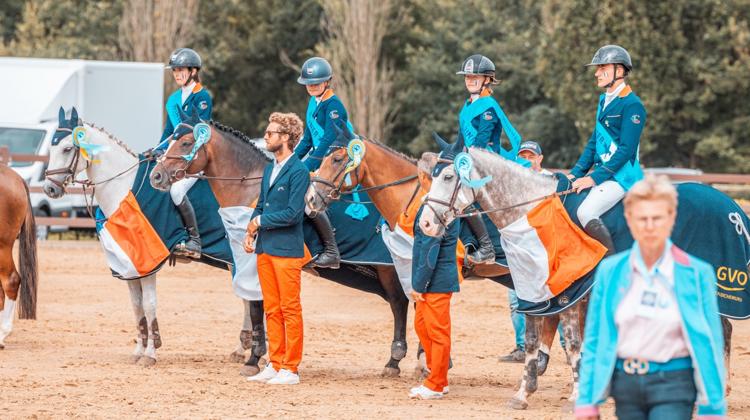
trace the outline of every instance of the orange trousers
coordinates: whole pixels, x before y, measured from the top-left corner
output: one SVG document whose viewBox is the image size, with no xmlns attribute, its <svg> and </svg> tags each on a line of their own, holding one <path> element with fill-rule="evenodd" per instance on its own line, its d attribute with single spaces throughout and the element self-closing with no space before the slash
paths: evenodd
<svg viewBox="0 0 750 420">
<path fill-rule="evenodd" d="M 451 331 L 450 304 L 452 293 L 424 293 L 425 302 L 416 301 L 415 329 L 424 349 L 427 363 L 430 373 L 423 384 L 433 391 L 441 392 L 448 383 L 447 377 L 448 373 L 451 347 Z"/>
<path fill-rule="evenodd" d="M 257 257 L 257 268 L 264 301 L 264 307 L 266 319 L 270 361 L 275 369 L 285 369 L 296 373 L 303 354 L 303 328 L 302 311 L 300 298 L 301 282 L 301 270 L 306 259 L 274 256 L 260 253 Z"/>
</svg>

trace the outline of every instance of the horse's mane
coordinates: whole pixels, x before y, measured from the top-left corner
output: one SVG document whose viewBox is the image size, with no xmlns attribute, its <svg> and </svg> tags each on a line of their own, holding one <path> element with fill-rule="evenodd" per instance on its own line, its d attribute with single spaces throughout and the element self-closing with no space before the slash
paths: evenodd
<svg viewBox="0 0 750 420">
<path fill-rule="evenodd" d="M 415 165 L 417 164 L 417 159 L 398 151 L 385 144 L 380 141 L 376 140 L 370 138 L 362 137 L 363 140 L 370 142 L 381 147 L 389 153 L 406 160 L 411 163 Z"/>
<path fill-rule="evenodd" d="M 495 153 L 485 149 L 475 148 L 471 148 L 470 151 L 472 157 L 476 163 L 475 167 L 482 170 L 482 175 L 489 174 L 493 176 L 493 180 L 498 180 L 503 183 L 510 182 L 515 183 L 515 188 L 510 190 L 507 185 L 503 190 L 508 191 L 520 190 L 530 193 L 535 193 L 541 189 L 555 189 L 558 182 L 556 178 L 538 173 L 513 162 Z M 517 188 L 522 185 L 524 188 Z"/>
<path fill-rule="evenodd" d="M 265 152 L 259 148 L 251 138 L 241 131 L 228 126 L 212 119 L 209 123 L 221 132 L 228 135 L 225 137 L 232 140 L 236 143 L 238 143 L 242 146 L 239 150 L 244 151 L 248 150 L 253 152 L 251 156 L 260 157 L 267 162 L 272 161 Z M 247 157 L 242 155 L 241 159 Z"/>
<path fill-rule="evenodd" d="M 102 127 L 98 127 L 93 123 L 88 122 L 84 121 L 83 123 L 90 126 L 95 129 L 101 132 L 135 158 L 138 155 L 130 149 L 127 144 L 117 138 L 112 134 Z"/>
</svg>

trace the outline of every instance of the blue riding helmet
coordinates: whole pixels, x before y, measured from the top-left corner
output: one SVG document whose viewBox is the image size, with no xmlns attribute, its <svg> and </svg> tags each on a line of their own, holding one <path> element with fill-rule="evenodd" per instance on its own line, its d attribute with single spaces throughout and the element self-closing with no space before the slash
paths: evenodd
<svg viewBox="0 0 750 420">
<path fill-rule="evenodd" d="M 332 67 L 326 59 L 319 57 L 313 57 L 307 60 L 306 60 L 301 69 L 301 73 L 297 81 L 299 84 L 306 85 L 313 85 L 325 82 L 331 79 L 333 75 Z"/>
</svg>

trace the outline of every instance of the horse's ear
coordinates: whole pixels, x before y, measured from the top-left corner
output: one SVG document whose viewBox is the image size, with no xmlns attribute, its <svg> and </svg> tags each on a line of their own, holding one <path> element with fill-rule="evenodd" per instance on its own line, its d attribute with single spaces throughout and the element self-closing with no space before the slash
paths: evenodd
<svg viewBox="0 0 750 420">
<path fill-rule="evenodd" d="M 439 147 L 441 151 L 443 151 L 450 147 L 450 144 L 446 141 L 437 133 L 433 131 L 432 136 L 435 141 Z"/>
<path fill-rule="evenodd" d="M 454 150 L 456 154 L 457 154 L 463 151 L 465 146 L 465 142 L 464 137 L 460 129 L 458 133 L 458 138 L 455 144 L 454 145 Z"/>
<path fill-rule="evenodd" d="M 189 117 L 183 110 L 181 106 L 176 106 L 177 109 L 179 113 L 180 119 L 180 121 L 184 122 L 188 120 L 189 118 Z"/>
<path fill-rule="evenodd" d="M 195 120 L 200 120 L 200 118 L 198 110 L 193 104 L 191 107 L 191 118 Z"/>
<path fill-rule="evenodd" d="M 356 138 L 356 136 L 351 129 L 350 129 L 348 124 L 343 125 L 345 129 L 344 133 L 346 134 L 347 140 L 351 140 L 355 138 Z"/>
<path fill-rule="evenodd" d="M 65 118 L 65 112 L 63 107 L 62 106 L 59 108 L 58 117 L 59 118 L 58 125 L 61 127 L 63 127 L 66 121 Z"/>
<path fill-rule="evenodd" d="M 71 122 L 74 127 L 79 125 L 79 120 L 78 113 L 75 107 L 73 107 L 71 113 Z"/>
</svg>

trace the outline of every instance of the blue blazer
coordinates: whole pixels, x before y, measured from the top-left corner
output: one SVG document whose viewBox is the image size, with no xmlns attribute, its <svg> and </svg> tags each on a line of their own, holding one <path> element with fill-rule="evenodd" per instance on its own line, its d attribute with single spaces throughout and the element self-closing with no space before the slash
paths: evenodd
<svg viewBox="0 0 750 420">
<path fill-rule="evenodd" d="M 646 110 L 639 97 L 626 86 L 622 93 L 610 103 L 598 116 L 598 120 L 613 139 L 617 145 L 617 150 L 605 164 L 596 152 L 597 142 L 596 130 L 591 136 L 581 156 L 571 171 L 576 178 L 583 177 L 593 167 L 594 169 L 590 175 L 597 185 L 614 178 L 616 174 L 628 163 L 637 162 L 641 135 L 647 119 Z M 601 98 L 598 106 L 602 107 L 604 98 Z"/>
<path fill-rule="evenodd" d="M 157 149 L 166 150 L 169 145 L 163 141 L 173 134 L 175 128 L 180 122 L 179 112 L 176 107 L 181 107 L 184 112 L 190 114 L 194 106 L 197 110 L 202 121 L 208 121 L 212 119 L 212 98 L 206 89 L 200 84 L 196 84 L 192 92 L 182 105 L 181 103 L 182 97 L 181 89 L 178 89 L 169 96 L 165 106 L 167 113 L 166 124 L 160 140 L 160 145 Z"/>
<path fill-rule="evenodd" d="M 281 169 L 273 183 L 269 185 L 270 176 L 273 168 L 273 163 L 269 163 L 264 171 L 259 199 L 250 219 L 260 215 L 260 225 L 256 245 L 256 253 L 263 253 L 275 256 L 290 257 L 304 257 L 303 219 L 305 206 L 304 197 L 310 182 L 310 177 L 307 169 L 297 156 L 293 154 Z"/>
<path fill-rule="evenodd" d="M 428 236 L 423 233 L 419 227 L 418 221 L 424 208 L 423 205 L 415 218 L 412 269 L 412 288 L 418 293 L 450 293 L 459 291 L 458 271 L 456 260 L 456 250 L 460 229 L 460 222 L 456 219 L 449 225 L 442 237 L 438 238 Z"/>
<path fill-rule="evenodd" d="M 318 169 L 326 155 L 328 154 L 330 145 L 337 139 L 338 133 L 335 127 L 344 131 L 348 120 L 348 114 L 341 100 L 335 94 L 320 103 L 313 115 L 318 124 L 324 129 L 324 134 L 316 148 L 314 145 L 312 135 L 309 127 L 309 123 L 305 124 L 304 135 L 293 152 L 301 159 L 308 157 L 303 162 L 310 172 Z"/>
<path fill-rule="evenodd" d="M 692 360 L 697 391 L 698 416 L 726 416 L 726 403 L 724 395 L 725 369 L 723 355 L 724 342 L 718 306 L 715 272 L 710 264 L 687 254 L 672 244 L 671 250 L 674 260 L 674 290 L 683 323 L 683 329 Z M 580 392 L 575 411 L 577 416 L 595 415 L 598 411 L 597 406 L 607 398 L 612 375 L 615 368 L 618 331 L 615 322 L 616 310 L 629 289 L 631 268 L 630 257 L 632 252 L 638 252 L 636 242 L 633 248 L 607 258 L 601 262 L 595 275 L 595 285 L 592 291 L 587 315 L 580 373 Z"/>
</svg>

